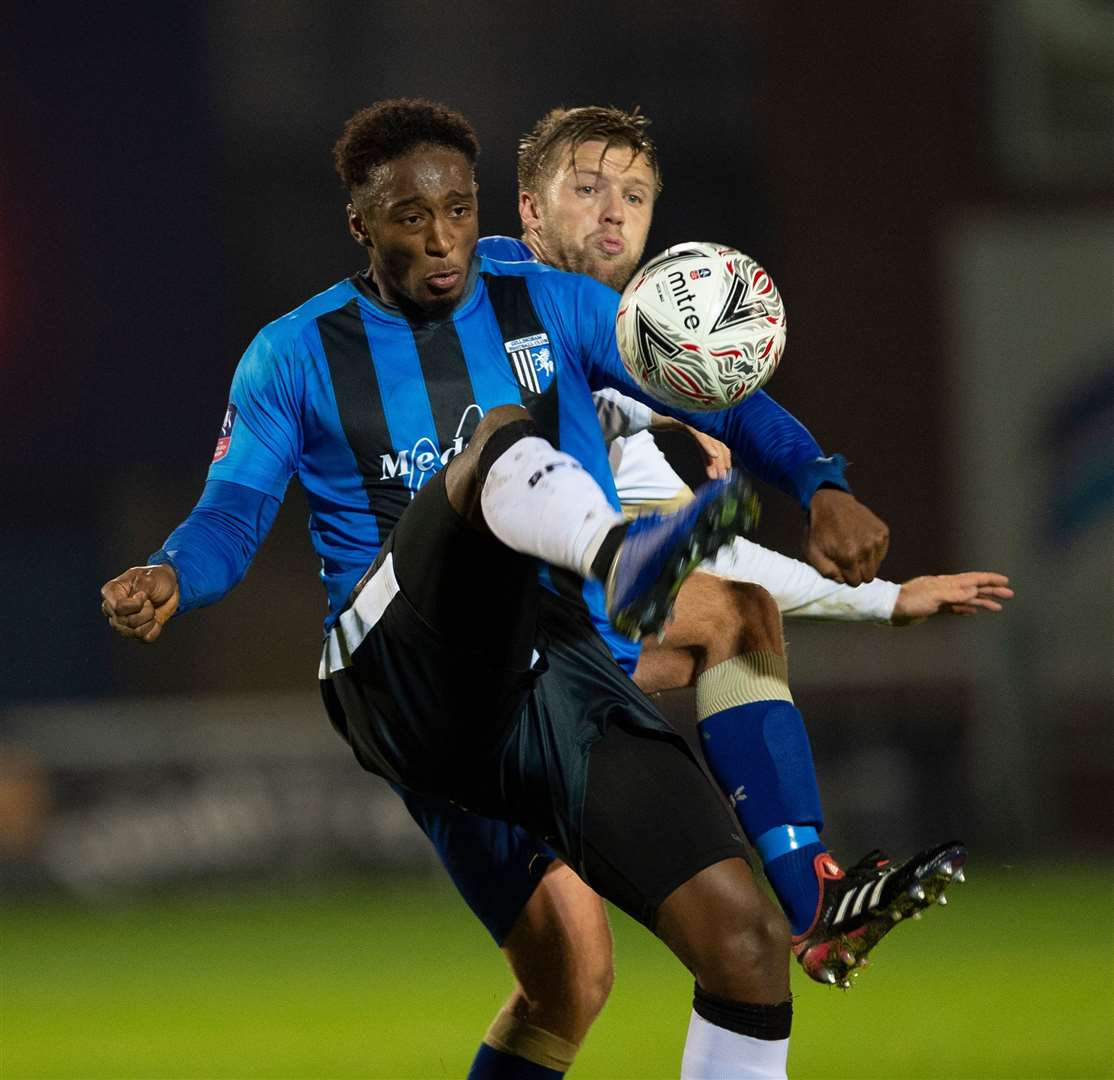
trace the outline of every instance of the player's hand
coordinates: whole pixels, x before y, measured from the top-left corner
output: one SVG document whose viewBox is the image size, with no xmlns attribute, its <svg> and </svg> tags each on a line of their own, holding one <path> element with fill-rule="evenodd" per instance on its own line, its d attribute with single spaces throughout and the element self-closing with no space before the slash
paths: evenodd
<svg viewBox="0 0 1114 1080">
<path fill-rule="evenodd" d="M 814 493 L 810 506 L 808 523 L 805 530 L 804 553 L 807 562 L 826 577 L 853 586 L 873 580 L 879 566 L 888 550 L 889 530 L 886 524 L 851 494 L 838 489 L 822 488 Z"/>
<path fill-rule="evenodd" d="M 651 413 L 650 431 L 683 431 L 695 440 L 703 457 L 708 479 L 723 479 L 730 470 L 732 464 L 731 451 L 727 446 L 713 437 L 697 429 L 691 427 L 674 418 L 656 413 Z"/>
<path fill-rule="evenodd" d="M 105 584 L 100 590 L 102 599 L 101 609 L 111 627 L 123 636 L 136 639 L 144 643 L 152 643 L 159 637 L 165 624 L 179 607 L 179 592 L 176 574 L 170 565 L 151 565 L 131 568 Z"/>
<path fill-rule="evenodd" d="M 960 574 L 918 577 L 902 583 L 891 620 L 892 625 L 903 626 L 920 622 L 939 613 L 962 615 L 975 615 L 979 610 L 1002 611 L 1002 605 L 999 601 L 1011 599 L 1014 594 L 1005 575 L 993 572 L 973 571 Z"/>
<path fill-rule="evenodd" d="M 709 479 L 715 480 L 725 478 L 732 467 L 732 458 L 730 449 L 723 443 L 708 434 L 685 425 L 685 430 L 696 442 L 703 456 L 706 472 Z"/>
</svg>

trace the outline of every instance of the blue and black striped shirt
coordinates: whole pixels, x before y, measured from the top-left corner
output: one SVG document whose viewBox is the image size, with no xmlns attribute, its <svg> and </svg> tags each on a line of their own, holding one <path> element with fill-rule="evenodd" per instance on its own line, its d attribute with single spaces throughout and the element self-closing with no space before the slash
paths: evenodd
<svg viewBox="0 0 1114 1080">
<path fill-rule="evenodd" d="M 297 475 L 308 496 L 312 542 L 320 558 L 329 602 L 328 627 L 416 491 L 466 445 L 483 413 L 499 404 L 522 404 L 530 411 L 544 437 L 579 460 L 618 507 L 591 392 L 609 386 L 721 438 L 749 470 L 807 504 L 820 482 L 843 484 L 840 465 L 825 457 L 809 433 L 763 392 L 722 413 L 684 413 L 656 404 L 630 379 L 618 355 L 613 330 L 619 294 L 589 278 L 529 262 L 504 262 L 477 256 L 464 299 L 443 322 L 416 322 L 381 302 L 359 277 L 345 279 L 262 329 L 243 356 L 234 377 L 229 408 L 203 499 L 154 558 L 175 564 L 185 610 L 220 598 L 242 575 L 268 529 L 291 477 Z M 619 662 L 632 671 L 639 647 L 613 632 L 605 619 L 601 586 L 543 567 L 543 582 L 562 591 L 578 591 Z M 246 509 L 240 522 L 229 506 L 240 500 Z"/>
</svg>

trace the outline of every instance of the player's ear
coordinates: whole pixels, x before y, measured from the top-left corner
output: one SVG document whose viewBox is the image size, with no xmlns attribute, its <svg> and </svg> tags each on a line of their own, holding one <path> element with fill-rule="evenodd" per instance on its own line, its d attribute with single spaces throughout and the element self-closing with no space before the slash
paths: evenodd
<svg viewBox="0 0 1114 1080">
<path fill-rule="evenodd" d="M 540 225 L 540 219 L 537 194 L 523 190 L 519 195 L 519 211 L 521 223 L 524 230 L 537 229 Z"/>
<path fill-rule="evenodd" d="M 346 208 L 347 221 L 350 234 L 357 243 L 364 247 L 371 247 L 370 235 L 362 214 L 350 202 Z"/>
</svg>

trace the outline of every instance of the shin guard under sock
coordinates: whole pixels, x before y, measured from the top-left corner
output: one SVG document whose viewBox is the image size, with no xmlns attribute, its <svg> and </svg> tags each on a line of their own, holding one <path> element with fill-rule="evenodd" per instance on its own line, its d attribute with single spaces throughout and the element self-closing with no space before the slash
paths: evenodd
<svg viewBox="0 0 1114 1080">
<path fill-rule="evenodd" d="M 705 671 L 697 681 L 697 706 L 702 745 L 709 768 L 730 800 L 749 840 L 759 853 L 768 879 L 789 919 L 794 935 L 801 933 L 811 925 L 819 901 L 819 884 L 812 865 L 816 855 L 826 850 L 819 836 L 823 820 L 813 761 L 803 718 L 793 703 L 787 683 L 787 663 L 784 657 L 770 652 L 755 652 L 734 658 Z"/>
<path fill-rule="evenodd" d="M 494 536 L 509 548 L 575 572 L 587 579 L 591 574 L 593 561 L 612 528 L 625 524 L 625 518 L 612 505 L 592 476 L 573 458 L 537 436 L 527 435 L 514 440 L 500 455 L 488 464 L 483 458 L 481 505 L 484 519 Z"/>
</svg>

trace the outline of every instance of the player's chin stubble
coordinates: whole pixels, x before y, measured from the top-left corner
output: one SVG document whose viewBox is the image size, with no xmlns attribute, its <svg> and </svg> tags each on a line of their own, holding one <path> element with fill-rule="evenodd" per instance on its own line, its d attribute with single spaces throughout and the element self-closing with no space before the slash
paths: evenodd
<svg viewBox="0 0 1114 1080">
<path fill-rule="evenodd" d="M 629 254 L 613 259 L 609 259 L 601 253 L 586 247 L 575 247 L 558 242 L 553 247 L 555 257 L 554 264 L 561 269 L 572 272 L 585 274 L 618 291 L 622 291 L 632 276 L 635 268 L 634 261 Z"/>
<path fill-rule="evenodd" d="M 601 261 L 592 275 L 604 283 L 617 291 L 622 292 L 628 282 L 633 275 L 634 267 L 628 258 L 621 261 Z"/>
</svg>

